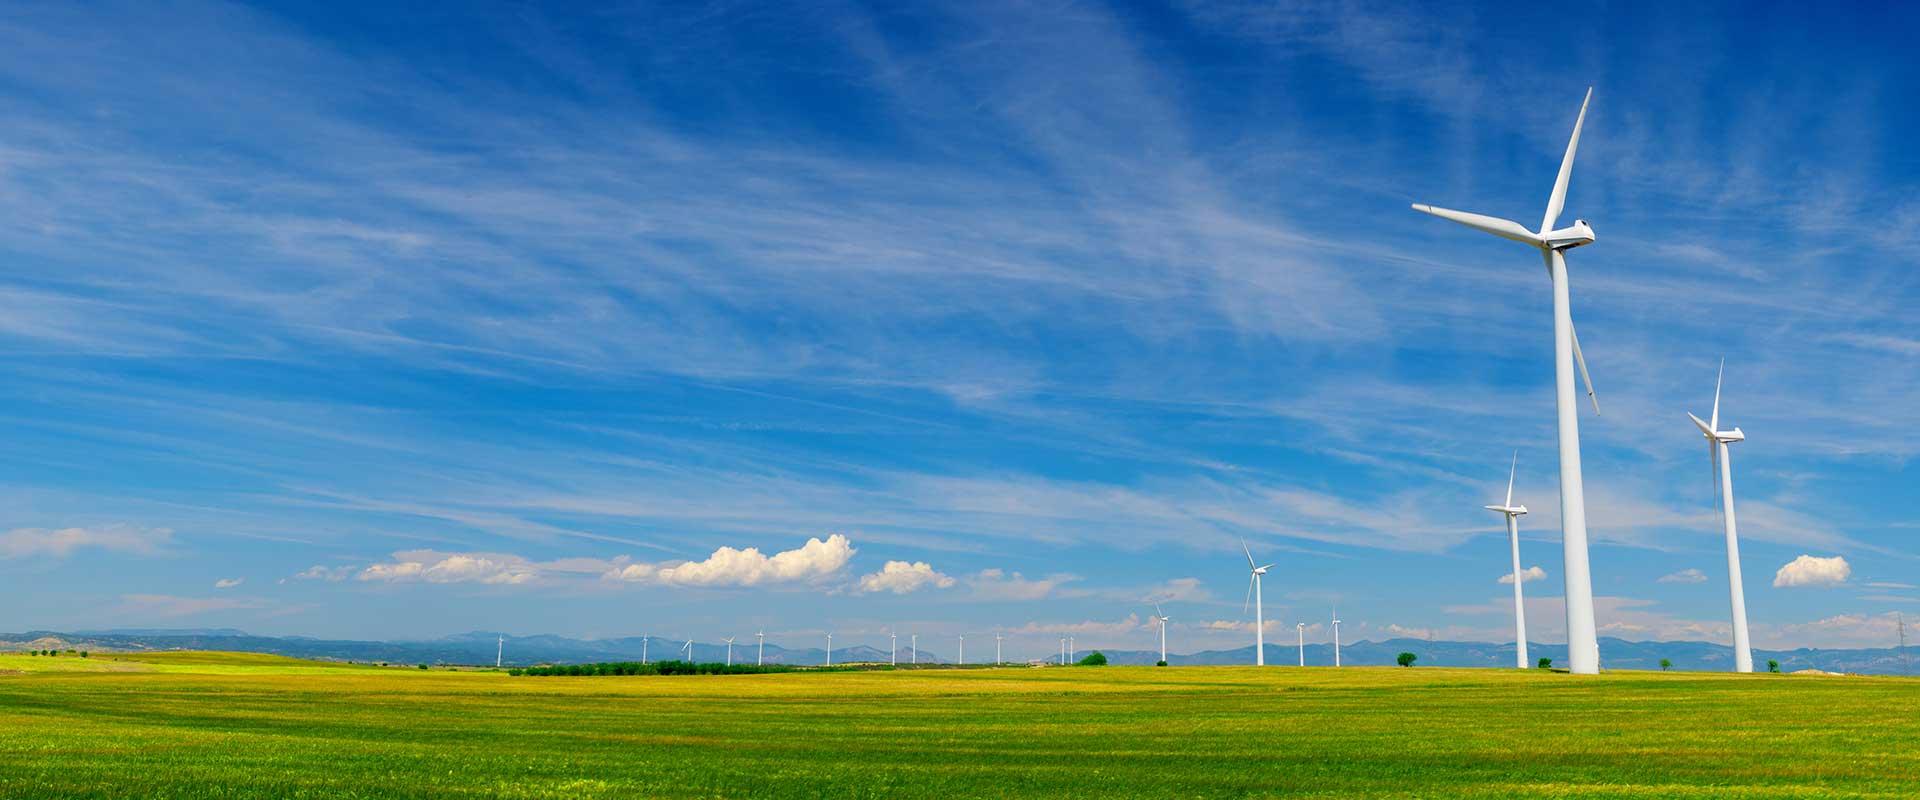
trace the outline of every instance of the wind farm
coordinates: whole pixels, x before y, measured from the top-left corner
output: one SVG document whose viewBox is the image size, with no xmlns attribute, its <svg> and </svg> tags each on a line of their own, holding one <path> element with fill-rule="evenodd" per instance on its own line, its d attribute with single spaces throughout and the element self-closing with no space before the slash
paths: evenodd
<svg viewBox="0 0 1920 800">
<path fill-rule="evenodd" d="M 1612 4 L 1578 11 L 1523 4 L 1117 2 L 311 4 L 104 0 L 10 5 L 0 35 L 0 592 L 0 798 L 1261 797 L 1290 798 L 1908 798 L 1920 773 L 1920 685 L 1905 617 L 1919 604 L 1920 216 L 1918 6 Z"/>
</svg>

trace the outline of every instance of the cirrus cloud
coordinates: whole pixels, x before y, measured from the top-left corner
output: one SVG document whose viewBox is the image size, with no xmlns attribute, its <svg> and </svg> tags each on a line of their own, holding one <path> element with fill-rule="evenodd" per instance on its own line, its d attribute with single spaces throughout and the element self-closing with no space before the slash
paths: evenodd
<svg viewBox="0 0 1920 800">
<path fill-rule="evenodd" d="M 1778 569 L 1772 585 L 1776 587 L 1828 587 L 1842 585 L 1851 574 L 1851 567 L 1842 556 L 1818 557 L 1804 554 Z"/>
<path fill-rule="evenodd" d="M 171 539 L 172 530 L 163 528 L 148 528 L 132 525 L 115 524 L 97 527 L 72 527 L 59 529 L 23 528 L 0 533 L 0 557 L 17 558 L 40 556 L 64 558 L 76 550 L 90 548 L 146 555 L 158 553 Z"/>
<path fill-rule="evenodd" d="M 1662 576 L 1655 582 L 1662 583 L 1693 584 L 1703 583 L 1709 580 L 1708 575 L 1696 568 L 1689 568 L 1681 571 Z"/>
</svg>

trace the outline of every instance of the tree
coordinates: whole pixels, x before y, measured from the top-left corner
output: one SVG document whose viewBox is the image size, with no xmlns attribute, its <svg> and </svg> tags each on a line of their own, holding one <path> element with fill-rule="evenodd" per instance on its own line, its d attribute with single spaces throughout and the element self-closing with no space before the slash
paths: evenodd
<svg viewBox="0 0 1920 800">
<path fill-rule="evenodd" d="M 1156 666 L 1163 667 L 1168 666 L 1168 662 L 1164 660 L 1160 660 L 1156 662 Z"/>
<path fill-rule="evenodd" d="M 1538 660 L 1538 668 L 1543 669 L 1550 669 L 1552 665 L 1552 659 L 1543 657 Z"/>
<path fill-rule="evenodd" d="M 1411 667 L 1417 659 L 1416 654 L 1409 652 L 1398 653 L 1397 662 L 1401 667 Z"/>
<path fill-rule="evenodd" d="M 1104 654 L 1098 651 L 1094 651 L 1077 662 L 1078 666 L 1102 666 L 1107 665 L 1108 661 Z"/>
<path fill-rule="evenodd" d="M 1662 658 L 1659 663 L 1660 666 L 1663 671 L 1670 669 L 1672 666 L 1672 662 L 1668 659 Z"/>
<path fill-rule="evenodd" d="M 1770 673 L 1778 673 L 1780 672 L 1778 660 L 1771 660 L 1767 661 L 1768 667 Z"/>
<path fill-rule="evenodd" d="M 79 656 L 82 658 L 89 658 L 89 652 L 84 650 L 79 652 Z"/>
</svg>

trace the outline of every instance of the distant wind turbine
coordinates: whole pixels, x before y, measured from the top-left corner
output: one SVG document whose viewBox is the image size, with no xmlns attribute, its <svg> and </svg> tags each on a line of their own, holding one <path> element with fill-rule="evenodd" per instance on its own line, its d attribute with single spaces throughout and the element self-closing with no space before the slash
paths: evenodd
<svg viewBox="0 0 1920 800">
<path fill-rule="evenodd" d="M 730 667 L 731 665 L 732 651 L 735 637 L 727 637 L 723 640 L 726 644 L 726 665 Z"/>
<path fill-rule="evenodd" d="M 758 654 L 756 660 L 756 666 L 764 665 L 764 632 L 762 628 L 756 635 L 758 642 Z"/>
<path fill-rule="evenodd" d="M 1591 581 L 1573 372 L 1576 361 L 1597 414 L 1597 403 L 1572 321 L 1565 250 L 1592 243 L 1596 236 L 1586 220 L 1577 220 L 1567 228 L 1554 229 L 1562 210 L 1586 110 L 1593 91 L 1589 88 L 1576 122 L 1538 232 L 1530 231 L 1516 221 L 1419 204 L 1413 209 L 1538 248 L 1549 271 L 1553 291 L 1557 418 L 1567 625 L 1571 673 L 1598 674 L 1599 658 Z"/>
<path fill-rule="evenodd" d="M 688 639 L 682 649 L 685 651 L 688 663 L 694 663 L 692 647 L 694 643 L 692 639 Z"/>
<path fill-rule="evenodd" d="M 917 665 L 917 632 L 910 635 L 910 665 Z"/>
<path fill-rule="evenodd" d="M 897 666 L 897 633 L 890 631 L 890 666 Z"/>
<path fill-rule="evenodd" d="M 996 643 L 996 656 L 995 663 L 996 665 L 1005 663 L 1002 658 L 1001 643 L 1003 637 L 1000 633 L 996 633 L 994 638 Z"/>
<path fill-rule="evenodd" d="M 1165 615 L 1159 605 L 1155 602 L 1154 606 L 1156 611 L 1155 618 L 1159 625 L 1160 651 L 1160 657 L 1159 661 L 1163 663 L 1167 662 L 1166 629 L 1166 623 L 1171 619 Z"/>
<path fill-rule="evenodd" d="M 1299 666 L 1304 667 L 1304 631 L 1305 625 L 1302 621 L 1296 624 L 1298 638 L 1299 654 Z"/>
<path fill-rule="evenodd" d="M 643 635 L 643 656 L 642 661 L 643 665 L 648 663 L 647 652 L 648 636 Z"/>
<path fill-rule="evenodd" d="M 504 642 L 504 636 L 499 636 L 497 643 L 496 668 L 500 668 L 503 662 Z"/>
<path fill-rule="evenodd" d="M 1515 505 L 1513 501 L 1514 477 L 1517 471 L 1517 450 L 1510 468 L 1510 478 L 1505 503 L 1501 505 L 1488 505 L 1484 508 L 1503 514 L 1509 534 L 1514 592 L 1517 652 L 1517 667 L 1521 669 L 1529 668 L 1525 613 L 1522 584 L 1524 576 L 1522 572 L 1517 531 L 1517 518 L 1529 512 L 1524 505 Z"/>
<path fill-rule="evenodd" d="M 958 636 L 959 641 L 958 658 L 958 665 L 964 666 L 964 646 L 965 636 L 963 634 Z"/>
<path fill-rule="evenodd" d="M 1738 546 L 1731 474 L 1729 444 L 1745 440 L 1744 433 L 1737 427 L 1728 432 L 1718 428 L 1718 409 L 1724 366 L 1723 360 L 1720 376 L 1716 378 L 1716 388 L 1710 420 L 1704 421 L 1689 413 L 1689 417 L 1708 440 L 1716 487 L 1722 509 L 1730 590 L 1735 671 L 1741 673 L 1753 672 Z"/>
<path fill-rule="evenodd" d="M 831 632 L 827 632 L 826 635 L 827 644 L 825 666 L 831 666 L 832 650 L 832 642 L 833 636 Z"/>
<path fill-rule="evenodd" d="M 1264 666 L 1264 631 L 1262 589 L 1262 578 L 1273 565 L 1257 566 L 1244 540 L 1242 540 L 1243 548 L 1251 570 L 1249 588 L 1249 592 L 1255 616 L 1256 640 L 1256 666 Z M 1243 615 L 1247 606 L 1243 600 Z"/>
<path fill-rule="evenodd" d="M 1341 655 L 1340 650 L 1339 627 L 1342 621 L 1338 618 L 1337 609 L 1335 605 L 1331 622 L 1333 643 L 1334 667 L 1341 667 Z"/>
</svg>

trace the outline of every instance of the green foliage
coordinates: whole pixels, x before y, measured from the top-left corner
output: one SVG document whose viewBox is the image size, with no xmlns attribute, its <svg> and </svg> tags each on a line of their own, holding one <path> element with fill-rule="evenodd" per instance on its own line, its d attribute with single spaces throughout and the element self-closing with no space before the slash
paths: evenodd
<svg viewBox="0 0 1920 800">
<path fill-rule="evenodd" d="M 1550 669 L 1552 665 L 1552 659 L 1550 658 L 1543 657 L 1538 660 L 1538 669 Z"/>
<path fill-rule="evenodd" d="M 1095 651 L 1075 662 L 1077 666 L 1104 666 L 1108 664 L 1108 660 L 1100 651 Z"/>
<path fill-rule="evenodd" d="M 715 663 L 693 663 L 681 661 L 663 661 L 643 664 L 638 662 L 614 662 L 583 664 L 539 666 L 510 670 L 509 675 L 517 676 L 548 677 L 552 676 L 579 677 L 679 675 L 757 674 L 796 672 L 801 668 L 785 665 L 756 665 Z"/>
<path fill-rule="evenodd" d="M 1411 667 L 1417 659 L 1417 655 L 1410 652 L 1403 652 L 1397 655 L 1396 661 L 1399 666 L 1406 667 Z"/>
<path fill-rule="evenodd" d="M 1663 671 L 1669 670 L 1672 666 L 1672 662 L 1668 659 L 1662 658 L 1659 663 L 1659 665 Z"/>
<path fill-rule="evenodd" d="M 1777 660 L 1773 660 L 1769 659 L 1767 663 L 1769 673 L 1780 673 L 1779 663 Z"/>
<path fill-rule="evenodd" d="M 429 668 L 427 664 L 422 663 L 417 665 L 419 670 L 428 670 Z"/>
<path fill-rule="evenodd" d="M 83 650 L 78 653 L 81 658 L 88 658 L 90 652 Z"/>
<path fill-rule="evenodd" d="M 1168 666 L 1168 662 L 1165 660 L 1160 660 L 1156 662 L 1156 666 L 1160 667 L 1164 667 Z"/>
</svg>

